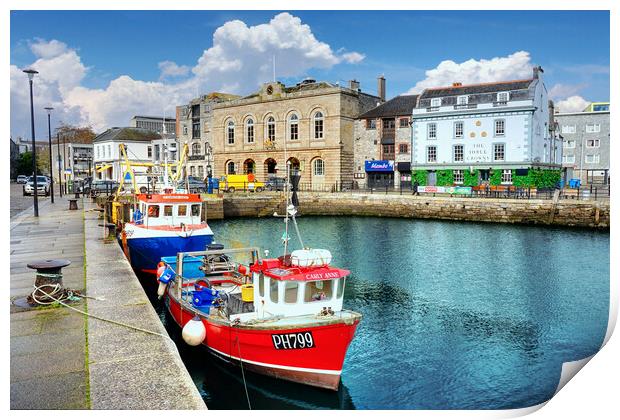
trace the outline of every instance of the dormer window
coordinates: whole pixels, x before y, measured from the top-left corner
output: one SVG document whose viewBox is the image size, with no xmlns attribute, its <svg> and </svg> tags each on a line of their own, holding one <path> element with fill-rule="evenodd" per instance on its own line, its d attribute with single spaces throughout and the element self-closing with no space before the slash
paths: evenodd
<svg viewBox="0 0 620 420">
<path fill-rule="evenodd" d="M 432 98 L 431 101 L 431 107 L 440 107 L 441 105 L 441 98 Z"/>
<path fill-rule="evenodd" d="M 468 97 L 467 95 L 457 96 L 457 105 L 467 105 L 468 103 Z"/>
<path fill-rule="evenodd" d="M 497 95 L 497 102 L 503 103 L 508 102 L 509 98 L 509 92 L 498 92 Z"/>
</svg>

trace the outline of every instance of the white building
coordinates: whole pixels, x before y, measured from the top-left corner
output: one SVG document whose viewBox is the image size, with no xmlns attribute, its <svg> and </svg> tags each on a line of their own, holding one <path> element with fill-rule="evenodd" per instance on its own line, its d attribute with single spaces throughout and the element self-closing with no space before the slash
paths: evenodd
<svg viewBox="0 0 620 420">
<path fill-rule="evenodd" d="M 501 172 L 501 184 L 513 184 L 514 177 L 526 177 L 531 169 L 559 171 L 561 167 L 562 145 L 556 138 L 553 120 L 552 104 L 548 99 L 547 90 L 542 80 L 543 69 L 535 66 L 532 79 L 469 85 L 454 82 L 453 86 L 427 89 L 421 93 L 412 114 L 412 171 L 426 171 L 426 185 L 476 185 L 499 179 Z"/>
<path fill-rule="evenodd" d="M 127 151 L 127 157 L 132 164 L 139 163 L 151 163 L 154 161 L 152 140 L 161 140 L 161 134 L 152 131 L 138 128 L 126 127 L 122 128 L 114 127 L 98 135 L 93 141 L 93 154 L 96 171 L 95 179 L 112 180 L 119 181 L 125 168 L 124 159 L 120 152 L 119 145 L 124 144 Z M 134 167 L 136 175 L 146 174 L 148 167 L 140 166 Z"/>
</svg>

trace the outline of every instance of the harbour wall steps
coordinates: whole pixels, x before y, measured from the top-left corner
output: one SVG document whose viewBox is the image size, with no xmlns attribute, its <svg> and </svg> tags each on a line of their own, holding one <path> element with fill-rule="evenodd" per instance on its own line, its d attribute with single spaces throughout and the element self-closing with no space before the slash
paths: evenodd
<svg viewBox="0 0 620 420">
<path fill-rule="evenodd" d="M 610 202 L 574 200 L 546 200 L 440 197 L 402 195 L 389 195 L 346 193 L 299 193 L 299 214 L 304 215 L 337 216 L 370 216 L 484 222 L 578 227 L 608 230 L 610 225 Z M 227 219 L 238 217 L 267 217 L 276 212 L 284 215 L 284 194 L 271 194 L 226 194 L 223 198 L 223 217 Z M 215 215 L 208 214 L 208 218 L 213 219 Z"/>
</svg>

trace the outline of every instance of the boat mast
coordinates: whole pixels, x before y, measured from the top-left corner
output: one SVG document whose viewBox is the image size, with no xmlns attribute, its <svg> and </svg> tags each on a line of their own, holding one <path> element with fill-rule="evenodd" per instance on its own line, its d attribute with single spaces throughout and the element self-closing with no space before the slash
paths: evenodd
<svg viewBox="0 0 620 420">
<path fill-rule="evenodd" d="M 169 188 L 168 179 L 168 148 L 166 132 L 165 119 L 165 114 L 163 120 L 162 124 L 163 128 L 162 130 L 162 134 L 164 153 L 164 192 Z"/>
</svg>

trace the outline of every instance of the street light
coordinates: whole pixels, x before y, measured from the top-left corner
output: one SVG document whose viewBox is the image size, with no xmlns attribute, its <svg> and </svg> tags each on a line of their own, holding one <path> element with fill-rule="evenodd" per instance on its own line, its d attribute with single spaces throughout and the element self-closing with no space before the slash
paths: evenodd
<svg viewBox="0 0 620 420">
<path fill-rule="evenodd" d="M 33 199 L 34 203 L 34 216 L 37 217 L 39 216 L 38 207 L 38 185 L 37 181 L 36 160 L 35 132 L 34 121 L 33 94 L 33 79 L 36 73 L 38 75 L 38 71 L 31 69 L 27 69 L 22 71 L 27 74 L 29 79 L 30 99 L 31 128 L 32 144 L 33 169 L 34 189 Z"/>
<path fill-rule="evenodd" d="M 53 174 L 52 167 L 53 169 L 52 152 L 51 129 L 51 111 L 54 109 L 51 107 L 46 107 L 44 108 L 47 112 L 48 118 L 48 129 L 49 151 L 49 163 L 50 179 L 51 199 L 51 203 L 54 204 L 54 187 Z"/>
</svg>

